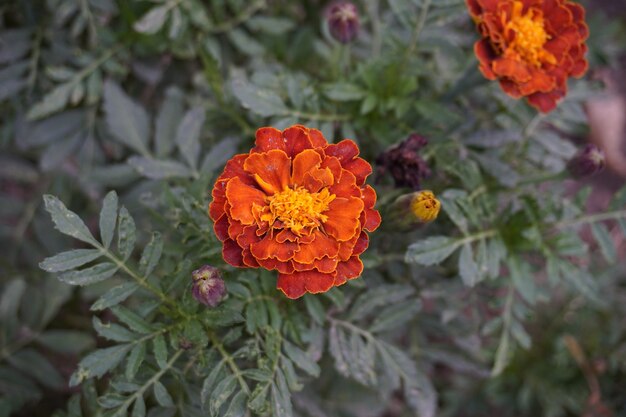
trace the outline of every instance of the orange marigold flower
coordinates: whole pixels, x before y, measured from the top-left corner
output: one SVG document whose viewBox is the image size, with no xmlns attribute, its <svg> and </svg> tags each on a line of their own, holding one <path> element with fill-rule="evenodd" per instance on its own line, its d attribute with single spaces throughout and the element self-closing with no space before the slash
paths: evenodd
<svg viewBox="0 0 626 417">
<path fill-rule="evenodd" d="M 584 20 L 585 12 L 584 7 L 569 0 L 466 0 L 471 15 L 477 24 L 483 38 L 475 43 L 475 53 L 480 63 L 479 68 L 486 78 L 493 80 L 498 79 L 503 90 L 509 95 L 515 98 L 527 97 L 530 104 L 545 113 L 554 109 L 558 100 L 566 95 L 567 89 L 567 79 L 572 76 L 579 78 L 586 72 L 588 65 L 585 56 L 587 49 L 585 42 L 589 33 L 588 28 Z"/>
<path fill-rule="evenodd" d="M 213 220 L 215 233 L 223 243 L 223 257 L 229 264 L 239 267 L 260 267 L 279 272 L 277 287 L 289 298 L 298 298 L 307 292 L 322 293 L 360 275 L 364 266 L 358 256 L 368 247 L 368 236 L 365 231 L 374 231 L 381 222 L 380 214 L 374 209 L 376 194 L 373 188 L 365 184 L 365 180 L 372 170 L 370 164 L 358 157 L 359 149 L 352 140 L 344 140 L 336 144 L 329 144 L 319 130 L 296 125 L 282 131 L 267 126 L 256 131 L 256 146 L 247 154 L 239 154 L 229 160 L 213 188 L 209 214 Z"/>
</svg>

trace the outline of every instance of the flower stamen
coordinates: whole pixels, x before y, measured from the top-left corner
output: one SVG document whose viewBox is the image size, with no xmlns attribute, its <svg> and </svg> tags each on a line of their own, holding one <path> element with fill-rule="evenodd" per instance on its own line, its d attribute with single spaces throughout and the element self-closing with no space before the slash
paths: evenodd
<svg viewBox="0 0 626 417">
<path fill-rule="evenodd" d="M 543 14 L 539 11 L 532 9 L 528 10 L 526 14 L 522 15 L 523 2 L 515 1 L 513 5 L 512 15 L 507 23 L 505 27 L 507 31 L 513 31 L 513 40 L 509 42 L 505 54 L 507 56 L 517 58 L 522 60 L 536 67 L 540 67 L 544 63 L 553 64 L 557 63 L 554 55 L 547 51 L 544 47 L 546 43 L 551 37 L 545 30 Z M 502 16 L 503 20 L 506 21 L 506 16 Z"/>
<path fill-rule="evenodd" d="M 281 222 L 284 228 L 288 228 L 296 235 L 301 236 L 305 230 L 309 232 L 328 220 L 328 216 L 323 214 L 328 209 L 329 204 L 337 197 L 326 188 L 318 193 L 312 193 L 304 187 L 300 186 L 295 188 L 287 188 L 283 191 L 267 197 L 269 209 L 260 219 L 264 221 L 268 221 L 272 226 L 277 220 Z"/>
</svg>

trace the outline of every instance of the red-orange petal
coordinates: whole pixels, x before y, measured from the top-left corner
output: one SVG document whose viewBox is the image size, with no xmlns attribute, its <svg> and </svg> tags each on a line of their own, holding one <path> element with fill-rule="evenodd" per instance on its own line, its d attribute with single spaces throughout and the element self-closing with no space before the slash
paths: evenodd
<svg viewBox="0 0 626 417">
<path fill-rule="evenodd" d="M 285 151 L 288 156 L 292 158 L 306 149 L 309 149 L 313 147 L 307 128 L 301 125 L 296 125 L 283 130 L 283 137 L 285 141 Z"/>
<path fill-rule="evenodd" d="M 337 266 L 337 274 L 335 280 L 334 285 L 337 286 L 344 284 L 347 280 L 351 280 L 360 276 L 363 270 L 363 264 L 358 256 L 353 256 L 348 260 L 343 262 L 339 262 Z"/>
<path fill-rule="evenodd" d="M 254 149 L 255 152 L 266 152 L 273 149 L 285 150 L 285 145 L 281 130 L 270 127 L 264 127 L 257 130 L 255 136 L 255 142 L 256 146 Z"/>
<path fill-rule="evenodd" d="M 231 239 L 226 239 L 223 243 L 222 253 L 224 260 L 232 266 L 241 267 L 245 266 L 243 262 L 242 248 L 238 246 L 236 242 Z"/>
<path fill-rule="evenodd" d="M 263 239 L 258 242 L 251 244 L 250 248 L 252 255 L 259 259 L 275 258 L 283 263 L 293 258 L 294 254 L 299 248 L 299 244 L 296 242 L 292 242 L 286 241 L 282 243 L 279 243 L 268 234 Z"/>
<path fill-rule="evenodd" d="M 327 155 L 336 157 L 340 161 L 342 165 L 354 159 L 359 154 L 359 150 L 357 145 L 353 141 L 348 139 L 345 139 L 336 144 L 331 144 L 325 148 L 325 152 Z"/>
<path fill-rule="evenodd" d="M 362 158 L 357 158 L 343 165 L 344 168 L 354 174 L 356 178 L 356 182 L 359 186 L 364 184 L 366 177 L 372 173 L 372 169 L 370 164 Z"/>
<path fill-rule="evenodd" d="M 283 292 L 288 297 L 292 299 L 299 298 L 307 292 L 312 293 L 320 293 L 328 291 L 333 286 L 335 279 L 333 274 L 327 274 L 312 270 L 310 271 L 295 272 L 292 274 L 279 274 L 277 285 L 277 288 Z"/>
<path fill-rule="evenodd" d="M 324 213 L 328 216 L 328 220 L 324 224 L 324 230 L 339 241 L 345 241 L 354 237 L 360 226 L 359 219 L 360 215 L 363 210 L 363 201 L 357 197 L 344 198 L 338 197 L 330 203 L 328 211 Z"/>
<path fill-rule="evenodd" d="M 306 149 L 294 157 L 292 163 L 291 184 L 298 186 L 304 185 L 305 177 L 313 170 L 317 170 L 321 163 L 322 159 L 318 152 L 312 149 Z"/>
<path fill-rule="evenodd" d="M 261 191 L 243 183 L 239 177 L 235 177 L 230 180 L 226 187 L 226 197 L 230 205 L 230 214 L 233 219 L 241 221 L 243 224 L 248 225 L 253 224 L 255 220 L 252 210 L 254 204 L 261 206 L 266 205 L 266 195 Z"/>
<path fill-rule="evenodd" d="M 323 258 L 324 256 L 335 257 L 339 249 L 339 244 L 336 239 L 333 238 L 324 234 L 318 230 L 314 234 L 315 240 L 308 244 L 300 244 L 299 250 L 293 256 L 294 261 L 302 263 L 312 263 L 314 260 Z"/>
<path fill-rule="evenodd" d="M 225 240 L 229 238 L 228 230 L 229 228 L 229 220 L 228 215 L 224 214 L 214 223 L 214 230 L 219 240 L 223 242 Z"/>
<path fill-rule="evenodd" d="M 244 169 L 255 179 L 258 184 L 267 194 L 272 195 L 285 189 L 289 184 L 291 166 L 291 162 L 285 151 L 273 149 L 267 152 L 261 153 L 253 153 L 244 161 Z"/>
</svg>

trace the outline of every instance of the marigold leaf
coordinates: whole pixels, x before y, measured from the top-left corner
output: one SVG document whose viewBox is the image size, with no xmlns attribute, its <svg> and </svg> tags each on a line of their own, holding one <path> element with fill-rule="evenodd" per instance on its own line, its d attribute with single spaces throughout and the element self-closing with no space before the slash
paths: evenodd
<svg viewBox="0 0 626 417">
<path fill-rule="evenodd" d="M 122 302 L 140 288 L 140 284 L 130 281 L 132 282 L 126 282 L 120 285 L 113 287 L 92 304 L 90 309 L 93 311 L 100 311 L 118 304 Z"/>
<path fill-rule="evenodd" d="M 198 159 L 200 152 L 200 137 L 205 119 L 205 110 L 201 107 L 195 107 L 187 112 L 178 127 L 175 141 L 182 155 L 190 167 L 195 170 L 197 167 Z"/>
<path fill-rule="evenodd" d="M 127 379 L 131 381 L 133 380 L 145 358 L 146 350 L 146 343 L 138 343 L 131 351 L 127 359 L 125 375 Z"/>
<path fill-rule="evenodd" d="M 118 268 L 116 264 L 109 262 L 105 262 L 80 270 L 75 270 L 63 273 L 58 276 L 59 280 L 68 284 L 81 286 L 93 284 L 107 279 L 113 276 L 117 272 Z"/>
<path fill-rule="evenodd" d="M 433 265 L 440 263 L 451 255 L 461 244 L 457 239 L 444 236 L 434 236 L 419 242 L 414 243 L 409 246 L 405 257 L 407 262 L 419 263 L 426 266 Z"/>
<path fill-rule="evenodd" d="M 154 394 L 155 398 L 159 404 L 164 407 L 174 407 L 174 402 L 171 396 L 163 384 L 159 381 L 155 381 L 153 386 Z"/>
<path fill-rule="evenodd" d="M 118 220 L 118 251 L 126 261 L 130 256 L 134 248 L 136 239 L 136 229 L 135 222 L 126 208 L 122 206 L 119 213 Z"/>
<path fill-rule="evenodd" d="M 75 386 L 87 379 L 95 377 L 98 378 L 102 377 L 105 373 L 114 368 L 122 361 L 133 345 L 131 344 L 122 344 L 117 346 L 96 350 L 87 356 L 80 361 L 77 371 L 75 371 L 70 380 L 70 386 Z"/>
<path fill-rule="evenodd" d="M 157 32 L 161 29 L 164 24 L 167 17 L 167 13 L 172 8 L 167 4 L 161 6 L 155 7 L 150 10 L 142 16 L 139 20 L 134 23 L 133 28 L 138 32 L 146 34 L 153 34 Z"/>
<path fill-rule="evenodd" d="M 313 377 L 317 377 L 320 373 L 320 369 L 317 363 L 308 356 L 308 354 L 286 340 L 283 340 L 283 348 L 287 356 L 301 369 Z"/>
<path fill-rule="evenodd" d="M 613 264 L 616 262 L 617 256 L 614 242 L 612 238 L 605 225 L 601 223 L 593 223 L 591 226 L 592 233 L 598 244 L 600 248 L 602 254 L 605 259 L 608 263 Z"/>
<path fill-rule="evenodd" d="M 161 237 L 161 234 L 157 232 L 153 232 L 150 242 L 145 247 L 140 260 L 139 265 L 139 269 L 140 273 L 144 276 L 149 276 L 160 260 L 163 248 L 163 241 Z"/>
<path fill-rule="evenodd" d="M 99 221 L 100 231 L 103 245 L 108 248 L 113 238 L 115 228 L 117 220 L 118 198 L 115 191 L 111 191 L 105 196 L 100 214 Z"/>
<path fill-rule="evenodd" d="M 46 210 L 50 213 L 56 229 L 62 233 L 87 243 L 97 246 L 97 242 L 83 221 L 73 212 L 67 209 L 65 205 L 56 197 L 51 195 L 44 195 L 44 201 Z"/>
<path fill-rule="evenodd" d="M 143 155 L 150 155 L 147 146 L 150 132 L 149 117 L 145 110 L 126 95 L 119 85 L 108 79 L 104 85 L 104 109 L 106 117 L 106 123 L 109 131 L 117 140 Z"/>
<path fill-rule="evenodd" d="M 48 272 L 61 272 L 76 268 L 81 266 L 98 258 L 104 254 L 99 249 L 76 249 L 57 254 L 57 255 L 44 259 L 39 265 L 40 268 Z"/>
</svg>

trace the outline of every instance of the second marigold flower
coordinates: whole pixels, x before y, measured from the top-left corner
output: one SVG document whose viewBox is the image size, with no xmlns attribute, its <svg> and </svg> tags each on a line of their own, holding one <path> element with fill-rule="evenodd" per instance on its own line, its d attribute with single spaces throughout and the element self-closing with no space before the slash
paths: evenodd
<svg viewBox="0 0 626 417">
<path fill-rule="evenodd" d="M 360 275 L 364 266 L 358 257 L 368 246 L 368 231 L 374 231 L 381 222 L 380 214 L 374 209 L 376 194 L 373 188 L 365 184 L 365 179 L 371 172 L 371 165 L 361 158 L 356 144 L 349 140 L 329 145 L 319 130 L 297 125 L 282 131 L 268 127 L 259 129 L 256 134 L 256 146 L 247 154 L 236 155 L 228 163 L 214 186 L 209 210 L 217 237 L 223 242 L 223 257 L 229 264 L 239 267 L 258 267 L 278 271 L 278 288 L 290 298 L 298 298 L 307 292 L 314 293 L 324 292 Z"/>
<path fill-rule="evenodd" d="M 586 71 L 588 65 L 585 56 L 587 49 L 585 42 L 588 36 L 588 28 L 584 20 L 584 7 L 569 0 L 466 0 L 471 15 L 477 24 L 482 37 L 475 45 L 475 53 L 480 62 L 480 69 L 486 78 L 499 81 L 502 88 L 507 94 L 515 98 L 527 97 L 529 103 L 544 113 L 555 109 L 558 100 L 566 95 L 568 77 L 581 77 Z"/>
</svg>

